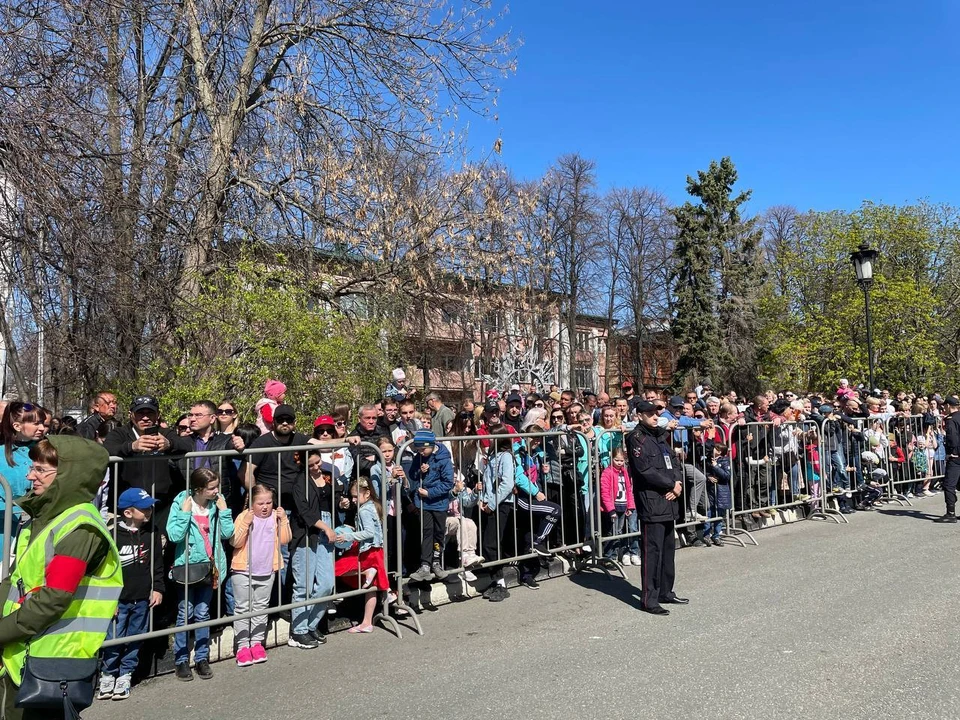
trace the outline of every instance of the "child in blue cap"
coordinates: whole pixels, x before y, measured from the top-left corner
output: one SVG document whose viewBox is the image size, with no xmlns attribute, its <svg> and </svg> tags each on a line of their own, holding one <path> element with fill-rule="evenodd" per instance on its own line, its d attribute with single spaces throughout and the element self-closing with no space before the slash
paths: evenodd
<svg viewBox="0 0 960 720">
<path fill-rule="evenodd" d="M 150 610 L 160 604 L 165 589 L 162 562 L 162 553 L 159 534 L 155 532 L 150 521 L 156 500 L 143 489 L 129 488 L 121 494 L 117 502 L 118 518 L 114 530 L 116 544 L 119 550 L 124 584 L 121 593 L 116 617 L 108 632 L 107 639 L 135 636 L 146 632 L 149 625 Z M 141 641 L 103 648 L 103 667 L 97 699 L 124 700 L 130 696 L 131 677 L 138 664 L 138 657 Z"/>
</svg>

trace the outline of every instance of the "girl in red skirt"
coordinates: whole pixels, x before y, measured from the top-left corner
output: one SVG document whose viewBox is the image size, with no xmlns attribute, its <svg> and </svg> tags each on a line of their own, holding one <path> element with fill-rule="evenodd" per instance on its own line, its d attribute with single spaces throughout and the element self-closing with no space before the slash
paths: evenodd
<svg viewBox="0 0 960 720">
<path fill-rule="evenodd" d="M 359 586 L 361 574 L 363 579 L 362 588 L 371 588 L 365 599 L 363 620 L 360 624 L 349 629 L 349 633 L 368 633 L 373 631 L 372 621 L 377 601 L 376 590 L 389 591 L 389 584 L 384 559 L 380 503 L 368 478 L 362 476 L 351 484 L 349 490 L 350 500 L 358 506 L 356 520 L 358 529 L 343 531 L 335 537 L 338 543 L 351 541 L 355 543 L 335 562 L 335 575 L 352 585 Z"/>
</svg>

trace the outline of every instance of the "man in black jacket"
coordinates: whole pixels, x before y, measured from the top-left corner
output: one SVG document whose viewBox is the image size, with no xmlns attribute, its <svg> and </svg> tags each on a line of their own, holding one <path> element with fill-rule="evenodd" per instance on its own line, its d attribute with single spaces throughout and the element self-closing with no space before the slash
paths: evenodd
<svg viewBox="0 0 960 720">
<path fill-rule="evenodd" d="M 104 446 L 111 456 L 132 459 L 119 464 L 117 485 L 114 489 L 115 497 L 128 488 L 138 488 L 147 491 L 157 502 L 154 512 L 155 527 L 165 528 L 170 506 L 175 495 L 183 489 L 172 484 L 170 457 L 184 454 L 194 449 L 191 437 L 178 437 L 173 429 L 159 427 L 160 417 L 159 404 L 155 397 L 143 395 L 135 398 L 130 407 L 130 422 L 111 431 L 104 440 Z"/>
<path fill-rule="evenodd" d="M 241 436 L 217 432 L 216 414 L 217 406 L 212 401 L 202 400 L 192 405 L 188 417 L 193 443 L 192 452 L 233 451 L 239 453 L 244 450 L 245 444 Z M 233 456 L 225 456 L 189 458 L 184 461 L 184 477 L 189 477 L 192 471 L 204 467 L 212 470 L 221 476 L 221 491 L 227 502 L 236 517 L 243 508 L 243 497 L 241 491 L 241 482 L 238 476 Z"/>
<path fill-rule="evenodd" d="M 658 427 L 657 407 L 652 403 L 642 400 L 635 405 L 640 416 L 637 428 L 626 437 L 630 471 L 641 529 L 641 568 L 642 581 L 641 610 L 656 615 L 668 615 L 669 611 L 662 604 L 687 604 L 689 600 L 677 596 L 673 590 L 675 575 L 675 525 L 680 513 L 678 500 L 683 490 L 682 474 L 679 463 L 668 445 L 669 429 Z"/>
<path fill-rule="evenodd" d="M 359 408 L 358 423 L 348 437 L 358 437 L 360 442 L 366 442 L 376 446 L 378 438 L 384 433 L 378 428 L 378 409 L 376 405 L 364 405 Z M 377 456 L 368 448 L 362 448 L 357 444 L 351 446 L 351 451 L 354 455 L 355 473 L 364 474 L 369 474 L 372 468 L 376 464 Z"/>
<path fill-rule="evenodd" d="M 955 513 L 957 498 L 957 488 L 960 477 L 960 411 L 960 400 L 955 396 L 949 396 L 944 401 L 944 405 L 949 414 L 945 421 L 945 437 L 946 471 L 943 485 L 946 511 L 943 516 L 933 521 L 942 523 L 957 523 L 957 518 Z"/>
<path fill-rule="evenodd" d="M 77 426 L 76 434 L 88 440 L 96 440 L 98 427 L 105 421 L 113 419 L 117 411 L 117 398 L 111 391 L 100 391 L 92 402 L 92 413 Z"/>
</svg>

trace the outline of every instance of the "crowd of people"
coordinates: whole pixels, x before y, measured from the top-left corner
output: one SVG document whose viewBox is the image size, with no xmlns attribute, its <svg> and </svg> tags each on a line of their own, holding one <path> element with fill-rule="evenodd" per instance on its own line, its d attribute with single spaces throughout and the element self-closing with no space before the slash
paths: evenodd
<svg viewBox="0 0 960 720">
<path fill-rule="evenodd" d="M 434 581 L 482 583 L 486 600 L 497 603 L 510 598 L 503 567 L 515 564 L 521 587 L 538 589 L 537 576 L 554 555 L 642 566 L 643 609 L 668 615 L 661 603 L 686 603 L 673 593 L 674 528 L 689 546 L 721 547 L 730 522 L 749 518 L 759 523 L 786 505 L 821 511 L 829 495 L 844 514 L 872 508 L 895 487 L 907 495 L 937 493 L 960 443 L 960 427 L 947 418 L 960 404 L 955 398 L 855 388 L 845 381 L 829 393 L 766 392 L 744 403 L 735 392 L 716 392 L 707 381 L 676 396 L 624 382 L 615 398 L 605 392 L 513 386 L 456 401 L 409 387 L 404 371 L 398 367 L 377 403 L 320 409 L 308 435 L 280 380 L 270 380 L 248 418 L 234 402 L 201 400 L 167 423 L 154 396 L 133 397 L 124 420 L 114 392 L 98 392 L 81 423 L 28 402 L 6 402 L 0 420 L 5 461 L 0 467 L 15 499 L 29 491 L 30 453 L 46 436 L 76 435 L 100 444 L 119 461 L 109 470 L 92 500 L 114 536 L 122 563 L 123 591 L 104 660 L 98 698 L 124 700 L 143 657 L 136 637 L 150 627 L 181 626 L 233 615 L 237 665 L 266 663 L 265 640 L 270 609 L 354 589 L 357 603 L 321 602 L 291 608 L 288 645 L 309 651 L 323 644 L 330 614 L 354 615 L 350 633 L 371 633 L 377 606 L 402 615 L 410 583 L 424 588 Z M 174 633 L 175 676 L 182 681 L 211 678 L 209 627 Z M 955 519 L 947 480 L 947 516 Z M 13 504 L 13 525 L 20 524 L 21 507 Z"/>
</svg>

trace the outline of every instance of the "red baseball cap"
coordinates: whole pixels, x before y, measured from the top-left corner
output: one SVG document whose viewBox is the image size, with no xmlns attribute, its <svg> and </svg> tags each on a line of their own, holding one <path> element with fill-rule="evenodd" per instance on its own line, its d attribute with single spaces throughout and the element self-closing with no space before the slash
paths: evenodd
<svg viewBox="0 0 960 720">
<path fill-rule="evenodd" d="M 332 416 L 326 415 L 322 415 L 317 417 L 314 423 L 314 428 L 322 426 L 329 426 L 335 429 L 335 422 Z"/>
</svg>

